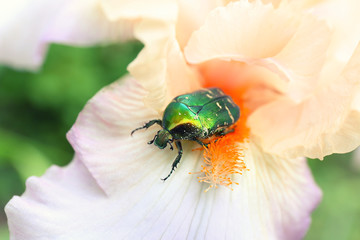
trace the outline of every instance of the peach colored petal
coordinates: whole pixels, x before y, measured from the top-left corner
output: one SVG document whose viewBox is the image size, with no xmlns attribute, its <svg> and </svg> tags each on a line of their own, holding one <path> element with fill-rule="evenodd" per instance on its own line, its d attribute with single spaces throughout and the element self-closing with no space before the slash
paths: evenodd
<svg viewBox="0 0 360 240">
<path fill-rule="evenodd" d="M 333 32 L 332 39 L 328 53 L 329 57 L 333 58 L 341 62 L 346 63 L 351 56 L 358 43 L 360 39 L 360 29 L 356 23 L 360 21 L 360 2 L 357 0 L 349 0 L 345 1 L 339 0 L 323 0 L 311 6 L 310 11 L 314 14 L 327 21 Z"/>
<path fill-rule="evenodd" d="M 303 19 L 297 31 L 287 45 L 282 49 L 280 53 L 273 57 L 273 60 L 279 65 L 279 69 L 283 70 L 290 80 L 287 95 L 296 101 L 300 101 L 312 94 L 313 89 L 315 89 L 323 66 L 326 59 L 326 53 L 329 45 L 331 33 L 325 23 L 318 20 L 310 16 L 303 17 Z"/>
<path fill-rule="evenodd" d="M 193 32 L 199 28 L 204 22 L 209 12 L 219 6 L 223 6 L 223 2 L 218 0 L 199 0 L 195 1 L 187 0 L 178 0 L 179 9 L 179 13 L 176 25 L 176 38 L 180 45 L 182 49 L 186 46 L 188 40 Z"/>
<path fill-rule="evenodd" d="M 326 155 L 333 153 L 341 153 L 350 151 L 354 149 L 359 145 L 360 141 L 359 113 L 352 110 L 353 99 L 354 99 L 360 86 L 360 81 L 358 77 L 360 74 L 360 45 L 348 64 L 340 76 L 334 80 L 315 89 L 315 94 L 304 101 L 300 103 L 295 103 L 291 99 L 284 97 L 260 108 L 254 114 L 249 117 L 249 125 L 253 134 L 258 137 L 266 151 L 277 154 L 289 157 L 300 156 L 305 156 L 313 158 L 322 158 Z"/>
<path fill-rule="evenodd" d="M 262 5 L 259 1 L 252 4 L 245 1 L 238 1 L 240 2 L 231 3 L 225 7 L 219 8 L 210 13 L 204 25 L 197 31 L 192 36 L 185 50 L 186 57 L 190 63 L 197 63 L 202 62 L 216 58 L 223 58 L 242 59 L 247 58 L 252 59 L 272 57 L 279 53 L 285 45 L 289 42 L 300 22 L 299 17 L 292 12 L 283 10 L 274 10 L 272 6 L 268 5 Z"/>
<path fill-rule="evenodd" d="M 219 8 L 211 14 L 202 28 L 193 34 L 185 50 L 187 60 L 191 63 L 199 63 L 216 58 L 237 60 L 265 67 L 278 74 L 284 81 L 289 82 L 287 93 L 295 100 L 299 101 L 309 95 L 309 87 L 315 84 L 325 60 L 326 52 L 330 39 L 330 33 L 325 23 L 320 21 L 309 15 L 302 15 L 285 6 L 275 9 L 270 5 L 263 5 L 259 2 L 255 2 L 251 4 L 244 1 L 229 4 L 226 8 Z"/>
</svg>

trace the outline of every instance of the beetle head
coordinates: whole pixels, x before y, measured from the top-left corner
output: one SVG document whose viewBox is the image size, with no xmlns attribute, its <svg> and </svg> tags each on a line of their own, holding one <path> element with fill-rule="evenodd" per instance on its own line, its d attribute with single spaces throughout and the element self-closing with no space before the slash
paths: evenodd
<svg viewBox="0 0 360 240">
<path fill-rule="evenodd" d="M 163 129 L 159 131 L 155 137 L 154 143 L 158 148 L 163 149 L 166 147 L 169 142 L 171 142 L 171 135 L 167 130 Z"/>
</svg>

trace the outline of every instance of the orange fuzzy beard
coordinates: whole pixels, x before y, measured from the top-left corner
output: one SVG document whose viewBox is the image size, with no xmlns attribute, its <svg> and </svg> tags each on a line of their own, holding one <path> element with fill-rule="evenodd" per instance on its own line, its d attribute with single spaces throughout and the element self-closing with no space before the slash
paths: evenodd
<svg viewBox="0 0 360 240">
<path fill-rule="evenodd" d="M 245 151 L 244 144 L 247 140 L 249 135 L 249 130 L 246 126 L 247 115 L 245 110 L 242 110 L 242 115 L 236 124 L 234 128 L 235 131 L 217 139 L 212 139 L 208 145 L 204 149 L 204 164 L 201 171 L 196 173 L 202 174 L 203 176 L 198 177 L 199 181 L 208 183 L 211 185 L 204 191 L 207 191 L 213 187 L 217 188 L 220 184 L 229 188 L 233 184 L 239 184 L 232 181 L 231 176 L 234 174 L 238 174 L 242 175 L 243 171 L 248 171 L 244 162 L 244 153 Z"/>
</svg>

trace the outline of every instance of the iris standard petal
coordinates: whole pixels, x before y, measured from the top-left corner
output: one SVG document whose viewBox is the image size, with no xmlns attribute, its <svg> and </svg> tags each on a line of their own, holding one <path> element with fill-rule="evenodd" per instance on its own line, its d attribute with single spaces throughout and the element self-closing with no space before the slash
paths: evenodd
<svg viewBox="0 0 360 240">
<path fill-rule="evenodd" d="M 360 82 L 358 77 L 360 73 L 360 44 L 340 76 L 335 76 L 316 89 L 315 94 L 304 101 L 298 104 L 288 98 L 284 97 L 260 108 L 254 114 L 249 117 L 249 125 L 255 135 L 259 137 L 265 150 L 274 153 L 290 157 L 297 156 L 305 156 L 313 158 L 322 158 L 327 155 L 333 153 L 341 153 L 348 152 L 355 149 L 359 144 L 360 139 L 359 112 L 353 102 L 358 92 Z"/>
<path fill-rule="evenodd" d="M 326 57 L 326 51 L 330 41 L 330 32 L 325 23 L 308 14 L 297 12 L 287 6 L 280 7 L 276 9 L 271 5 L 263 5 L 259 1 L 249 4 L 246 0 L 228 4 L 225 8 L 218 8 L 209 15 L 205 23 L 199 30 L 194 32 L 185 49 L 186 59 L 191 63 L 199 63 L 214 59 L 228 59 L 240 61 L 265 67 L 279 75 L 284 81 L 288 83 L 287 94 L 297 102 L 311 94 L 312 87 L 317 81 Z"/>
</svg>

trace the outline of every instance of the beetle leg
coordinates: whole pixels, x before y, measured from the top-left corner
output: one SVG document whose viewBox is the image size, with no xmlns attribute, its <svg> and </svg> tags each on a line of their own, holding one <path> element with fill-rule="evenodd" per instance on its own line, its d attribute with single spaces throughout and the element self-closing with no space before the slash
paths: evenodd
<svg viewBox="0 0 360 240">
<path fill-rule="evenodd" d="M 172 144 L 171 144 L 173 140 L 169 140 L 168 143 L 170 145 L 170 149 L 173 150 L 173 148 Z"/>
<path fill-rule="evenodd" d="M 149 145 L 153 143 L 158 135 L 160 131 L 159 130 L 152 140 L 148 142 Z"/>
<path fill-rule="evenodd" d="M 178 155 L 174 161 L 172 165 L 172 168 L 170 172 L 167 177 L 165 177 L 164 179 L 160 179 L 164 181 L 165 181 L 170 177 L 173 172 L 174 170 L 175 172 L 175 168 L 177 168 L 178 163 L 179 163 L 183 153 L 182 146 L 180 141 L 175 141 L 175 144 L 178 150 Z"/>
<path fill-rule="evenodd" d="M 155 124 L 157 124 L 161 126 L 162 125 L 162 121 L 159 119 L 155 119 L 153 120 L 152 120 L 148 122 L 143 126 L 135 129 L 131 132 L 131 135 L 133 135 L 133 133 L 137 131 L 145 128 L 146 129 L 150 127 Z"/>
</svg>

